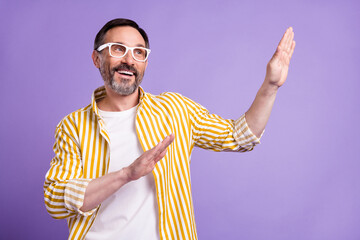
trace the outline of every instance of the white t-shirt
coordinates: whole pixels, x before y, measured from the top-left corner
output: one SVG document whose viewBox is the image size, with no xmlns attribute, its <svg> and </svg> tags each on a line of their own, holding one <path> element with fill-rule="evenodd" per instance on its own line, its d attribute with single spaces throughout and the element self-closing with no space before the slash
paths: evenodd
<svg viewBox="0 0 360 240">
<path fill-rule="evenodd" d="M 158 226 L 158 208 L 156 198 L 156 192 L 154 180 L 152 173 L 149 174 L 135 181 L 130 182 L 126 184 L 102 203 L 97 216 L 91 228 L 86 236 L 86 240 L 124 239 L 149 240 L 160 240 Z M 106 125 L 106 129 L 110 138 L 110 155 L 109 172 L 116 171 L 128 166 L 142 154 L 143 152 L 136 133 L 135 123 L 137 106 L 128 110 L 119 112 L 110 112 L 99 110 L 100 114 L 104 120 Z"/>
</svg>

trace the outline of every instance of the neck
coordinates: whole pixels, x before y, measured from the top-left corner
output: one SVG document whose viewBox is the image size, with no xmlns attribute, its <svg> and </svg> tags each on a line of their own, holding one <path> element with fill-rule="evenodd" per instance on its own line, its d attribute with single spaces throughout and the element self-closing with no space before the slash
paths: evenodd
<svg viewBox="0 0 360 240">
<path fill-rule="evenodd" d="M 127 110 L 135 106 L 139 103 L 139 88 L 138 88 L 131 94 L 126 96 L 120 95 L 115 92 L 105 85 L 106 93 L 106 97 L 99 102 L 97 104 L 98 108 L 104 111 L 122 111 Z"/>
</svg>

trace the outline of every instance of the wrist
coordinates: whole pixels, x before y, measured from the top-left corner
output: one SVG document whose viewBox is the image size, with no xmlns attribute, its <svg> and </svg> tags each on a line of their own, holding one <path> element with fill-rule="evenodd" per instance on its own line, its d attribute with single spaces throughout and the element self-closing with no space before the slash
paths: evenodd
<svg viewBox="0 0 360 240">
<path fill-rule="evenodd" d="M 133 180 L 130 177 L 130 171 L 129 167 L 125 167 L 123 168 L 117 172 L 117 176 L 116 180 L 119 184 L 121 186 Z"/>
<path fill-rule="evenodd" d="M 271 83 L 265 79 L 265 80 L 261 87 L 259 92 L 263 95 L 271 96 L 272 95 L 276 95 L 277 92 L 279 88 L 279 86 L 275 84 Z"/>
</svg>

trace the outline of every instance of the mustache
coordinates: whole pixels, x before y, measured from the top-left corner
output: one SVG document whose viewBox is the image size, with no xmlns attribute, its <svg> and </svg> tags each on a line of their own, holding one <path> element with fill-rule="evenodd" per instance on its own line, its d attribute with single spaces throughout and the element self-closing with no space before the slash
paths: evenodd
<svg viewBox="0 0 360 240">
<path fill-rule="evenodd" d="M 135 76 L 138 76 L 138 72 L 136 68 L 127 64 L 122 63 L 122 64 L 119 65 L 113 68 L 114 73 L 116 71 L 129 71 L 133 72 Z"/>
</svg>

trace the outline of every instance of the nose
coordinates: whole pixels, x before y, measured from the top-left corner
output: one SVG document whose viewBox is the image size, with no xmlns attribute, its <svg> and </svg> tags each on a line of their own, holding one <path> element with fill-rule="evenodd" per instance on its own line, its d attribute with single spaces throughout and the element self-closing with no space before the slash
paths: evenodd
<svg viewBox="0 0 360 240">
<path fill-rule="evenodd" d="M 133 65 L 135 60 L 133 59 L 132 54 L 130 49 L 125 55 L 125 56 L 122 57 L 121 60 L 123 63 L 126 63 L 130 65 Z"/>
</svg>

